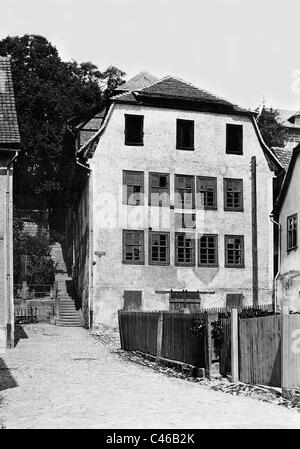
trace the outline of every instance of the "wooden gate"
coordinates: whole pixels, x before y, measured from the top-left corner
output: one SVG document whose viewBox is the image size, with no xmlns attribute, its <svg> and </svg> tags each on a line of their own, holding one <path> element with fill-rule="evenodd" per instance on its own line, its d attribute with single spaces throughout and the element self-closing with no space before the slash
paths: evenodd
<svg viewBox="0 0 300 449">
<path fill-rule="evenodd" d="M 239 320 L 239 375 L 240 381 L 247 383 L 267 385 L 281 387 L 281 319 L 280 315 L 270 315 L 272 316 L 242 319 Z"/>
</svg>

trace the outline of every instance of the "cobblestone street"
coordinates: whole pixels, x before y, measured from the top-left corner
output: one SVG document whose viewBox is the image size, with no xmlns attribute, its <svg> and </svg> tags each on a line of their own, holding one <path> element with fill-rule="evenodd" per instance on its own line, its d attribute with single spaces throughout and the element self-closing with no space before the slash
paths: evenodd
<svg viewBox="0 0 300 449">
<path fill-rule="evenodd" d="M 24 334 L 14 350 L 9 351 L 0 357 L 0 419 L 6 428 L 109 428 L 300 428 L 300 414 L 275 405 L 206 389 L 195 383 L 169 377 L 145 367 L 132 363 L 113 353 L 103 344 L 82 328 L 71 328 L 57 327 L 46 324 L 24 325 Z"/>
</svg>

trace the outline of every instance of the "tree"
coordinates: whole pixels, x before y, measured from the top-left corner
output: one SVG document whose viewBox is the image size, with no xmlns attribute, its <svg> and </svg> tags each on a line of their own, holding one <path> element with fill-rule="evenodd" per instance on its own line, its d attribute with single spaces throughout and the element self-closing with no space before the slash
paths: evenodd
<svg viewBox="0 0 300 449">
<path fill-rule="evenodd" d="M 279 114 L 278 110 L 272 108 L 268 109 L 263 105 L 262 109 L 257 119 L 257 123 L 263 138 L 268 147 L 284 147 L 284 140 L 285 130 L 278 120 Z"/>
<path fill-rule="evenodd" d="M 32 35 L 25 35 L 21 37 L 7 37 L 0 41 L 0 56 L 11 56 L 12 71 L 21 139 L 21 152 L 15 165 L 14 188 L 15 194 L 35 194 L 46 198 L 48 207 L 57 206 L 58 202 L 63 198 L 69 164 L 73 156 L 73 148 L 66 136 L 67 123 L 69 119 L 75 116 L 88 116 L 91 111 L 99 109 L 110 93 L 112 89 L 123 82 L 122 77 L 126 74 L 115 67 L 110 67 L 102 74 L 95 65 L 89 62 L 79 64 L 75 61 L 69 62 L 63 62 L 59 56 L 56 48 L 42 36 Z"/>
</svg>

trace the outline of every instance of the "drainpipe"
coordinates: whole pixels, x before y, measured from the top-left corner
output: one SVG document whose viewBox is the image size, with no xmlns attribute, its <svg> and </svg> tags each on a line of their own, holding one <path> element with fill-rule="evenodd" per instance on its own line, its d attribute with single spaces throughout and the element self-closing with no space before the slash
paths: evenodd
<svg viewBox="0 0 300 449">
<path fill-rule="evenodd" d="M 274 310 L 276 313 L 277 307 L 277 281 L 281 271 L 281 227 L 280 223 L 274 220 L 274 217 L 271 213 L 269 217 L 271 222 L 278 227 L 278 266 L 277 273 L 274 279 Z"/>
<path fill-rule="evenodd" d="M 7 304 L 9 304 L 8 312 L 7 333 L 7 346 L 13 349 L 14 343 L 14 331 L 13 327 L 14 319 L 14 315 L 13 292 L 11 292 L 12 272 L 11 266 L 12 262 L 11 253 L 12 248 L 11 241 L 12 237 L 11 226 L 11 216 L 12 212 L 11 207 L 11 202 L 12 194 L 10 182 L 10 167 L 12 166 L 18 155 L 17 151 L 13 158 L 8 163 L 6 169 L 6 207 L 5 216 L 6 238 L 6 286 Z"/>
</svg>

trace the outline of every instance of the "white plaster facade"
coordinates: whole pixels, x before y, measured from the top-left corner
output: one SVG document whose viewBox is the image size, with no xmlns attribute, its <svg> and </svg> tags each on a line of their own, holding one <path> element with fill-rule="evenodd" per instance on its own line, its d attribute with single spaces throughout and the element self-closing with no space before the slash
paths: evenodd
<svg viewBox="0 0 300 449">
<path fill-rule="evenodd" d="M 273 226 L 268 217 L 273 208 L 272 183 L 274 175 L 269 167 L 250 116 L 225 115 L 217 113 L 193 111 L 124 104 L 115 104 L 89 164 L 92 174 L 89 178 L 90 186 L 90 217 L 92 221 L 91 240 L 91 255 L 94 261 L 90 292 L 90 302 L 93 306 L 94 326 L 101 323 L 109 325 L 116 324 L 117 310 L 123 308 L 123 290 L 142 290 L 142 309 L 169 309 L 169 294 L 154 293 L 158 290 L 213 290 L 215 294 L 201 294 L 201 307 L 221 307 L 226 304 L 226 293 L 243 293 L 245 305 L 252 305 L 252 256 L 250 163 L 252 155 L 256 157 L 257 167 L 258 281 L 259 303 L 272 303 L 273 265 Z M 148 206 L 148 172 L 170 173 L 170 204 L 174 206 L 174 174 L 180 174 L 217 177 L 217 210 L 211 211 L 195 210 L 197 217 L 197 226 L 194 234 L 210 233 L 218 235 L 218 268 L 199 268 L 197 264 L 193 267 L 179 267 L 174 265 L 174 214 L 178 210 L 165 207 L 161 208 Z M 141 265 L 130 265 L 122 263 L 122 229 L 144 230 L 145 248 L 145 263 Z M 164 230 L 170 232 L 170 266 L 148 265 L 148 231 L 150 226 L 154 230 Z M 143 206 L 127 206 L 122 204 L 123 170 L 136 170 L 144 172 L 144 186 L 145 198 Z M 244 235 L 245 248 L 245 268 L 224 268 L 224 234 Z M 224 212 L 223 181 L 225 177 L 243 179 L 244 212 Z M 140 114 L 144 116 L 144 146 L 129 146 L 124 144 L 124 114 Z M 194 151 L 176 150 L 176 119 L 194 120 Z M 226 124 L 243 124 L 243 155 L 225 154 Z M 94 256 L 95 251 L 106 251 L 103 257 Z"/>
<path fill-rule="evenodd" d="M 300 156 L 299 149 L 296 148 L 292 157 L 292 161 L 284 181 L 281 194 L 282 197 L 279 214 L 279 222 L 281 231 L 280 248 L 280 263 L 279 274 L 277 282 L 277 295 L 278 307 L 284 305 L 288 306 L 290 310 L 300 312 L 300 259 L 299 236 L 300 202 Z M 287 231 L 288 217 L 297 214 L 297 244 L 294 249 L 288 250 L 287 237 Z"/>
</svg>

